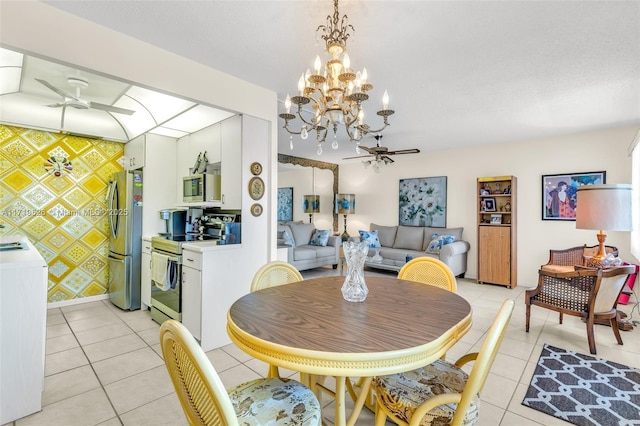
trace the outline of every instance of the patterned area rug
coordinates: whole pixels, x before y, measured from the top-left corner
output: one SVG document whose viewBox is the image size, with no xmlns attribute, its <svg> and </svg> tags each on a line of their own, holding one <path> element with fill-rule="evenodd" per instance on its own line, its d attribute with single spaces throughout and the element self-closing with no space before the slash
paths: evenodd
<svg viewBox="0 0 640 426">
<path fill-rule="evenodd" d="M 522 404 L 531 408 L 581 426 L 640 425 L 640 370 L 595 357 L 558 348 L 545 344 L 540 357 L 529 387 Z"/>
</svg>

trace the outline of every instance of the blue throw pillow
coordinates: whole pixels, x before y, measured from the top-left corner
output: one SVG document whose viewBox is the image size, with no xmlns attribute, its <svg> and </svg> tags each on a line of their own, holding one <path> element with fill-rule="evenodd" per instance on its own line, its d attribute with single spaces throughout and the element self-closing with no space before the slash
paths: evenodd
<svg viewBox="0 0 640 426">
<path fill-rule="evenodd" d="M 435 233 L 432 236 L 431 241 L 426 251 L 429 253 L 439 254 L 441 249 L 444 245 L 449 244 L 455 241 L 455 236 L 451 235 L 442 235 Z"/>
<path fill-rule="evenodd" d="M 369 243 L 369 247 L 376 248 L 382 247 L 381 246 L 378 236 L 378 230 L 366 231 L 360 230 L 359 232 L 361 241 L 366 241 Z"/>
<path fill-rule="evenodd" d="M 318 246 L 323 246 L 323 247 L 327 245 L 330 234 L 330 230 L 316 230 L 313 235 L 311 240 L 309 244 L 311 245 Z"/>
<path fill-rule="evenodd" d="M 287 245 L 294 247 L 295 247 L 295 244 L 292 237 L 291 236 L 288 231 L 284 230 L 282 235 L 284 240 L 284 244 Z"/>
</svg>

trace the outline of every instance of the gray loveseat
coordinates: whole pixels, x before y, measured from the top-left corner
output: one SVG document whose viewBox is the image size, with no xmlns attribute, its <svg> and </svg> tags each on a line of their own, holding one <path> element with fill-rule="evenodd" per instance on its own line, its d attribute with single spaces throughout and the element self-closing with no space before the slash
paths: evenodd
<svg viewBox="0 0 640 426">
<path fill-rule="evenodd" d="M 467 267 L 467 253 L 470 248 L 470 244 L 462 239 L 463 228 L 439 228 L 404 226 L 380 226 L 371 222 L 370 231 L 377 230 L 380 244 L 379 254 L 382 258 L 380 262 L 375 262 L 370 259 L 366 262 L 367 266 L 375 268 L 398 271 L 406 263 L 407 257 L 412 258 L 426 256 L 437 258 L 447 264 L 455 276 L 464 277 Z M 454 241 L 444 245 L 438 250 L 430 252 L 429 247 L 434 233 L 443 236 L 454 236 Z M 378 249 L 370 248 L 368 256 L 373 257 Z"/>
<path fill-rule="evenodd" d="M 315 226 L 311 223 L 293 222 L 288 222 L 278 225 L 278 239 L 277 243 L 278 247 L 287 247 L 287 262 L 294 266 L 299 270 L 305 270 L 332 264 L 334 270 L 340 261 L 340 251 L 341 241 L 340 236 L 335 236 L 329 235 L 326 246 L 316 245 L 310 244 L 316 230 Z"/>
</svg>

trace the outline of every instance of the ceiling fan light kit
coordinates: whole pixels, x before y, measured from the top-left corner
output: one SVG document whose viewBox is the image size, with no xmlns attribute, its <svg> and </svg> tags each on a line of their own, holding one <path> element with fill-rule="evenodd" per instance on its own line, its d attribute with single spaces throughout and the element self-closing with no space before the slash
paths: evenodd
<svg viewBox="0 0 640 426">
<path fill-rule="evenodd" d="M 386 89 L 383 98 L 383 108 L 376 113 L 384 120 L 381 128 L 373 130 L 364 120 L 364 111 L 361 104 L 369 99 L 368 92 L 373 89 L 373 85 L 367 81 L 368 76 L 366 68 L 355 72 L 351 67 L 350 59 L 346 49 L 346 43 L 350 35 L 349 30 L 355 31 L 352 25 L 348 23 L 348 16 L 344 14 L 340 20 L 338 9 L 338 0 L 334 0 L 334 13 L 326 18 L 326 25 L 319 25 L 316 32 L 325 42 L 325 50 L 332 58 L 323 66 L 320 57 L 316 56 L 313 73 L 309 70 L 302 74 L 298 82 L 298 95 L 291 97 L 287 95 L 285 102 L 285 112 L 278 115 L 285 121 L 284 127 L 290 134 L 290 149 L 293 149 L 293 135 L 299 135 L 303 139 L 307 139 L 309 132 L 315 131 L 318 144 L 318 155 L 322 154 L 322 144 L 326 139 L 329 128 L 333 129 L 334 137 L 331 148 L 338 149 L 337 134 L 338 126 L 343 125 L 351 141 L 359 141 L 368 133 L 379 133 L 389 125 L 387 118 L 395 112 L 389 108 L 389 97 Z M 298 118 L 303 122 L 299 131 L 290 129 L 290 123 Z M 313 112 L 311 116 L 303 107 L 309 104 Z M 291 112 L 292 103 L 295 107 L 295 113 Z"/>
</svg>

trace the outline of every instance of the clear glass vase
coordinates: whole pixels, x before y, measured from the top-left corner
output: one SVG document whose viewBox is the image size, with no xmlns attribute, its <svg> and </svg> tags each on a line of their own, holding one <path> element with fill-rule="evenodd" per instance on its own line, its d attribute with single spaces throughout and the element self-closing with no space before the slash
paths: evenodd
<svg viewBox="0 0 640 426">
<path fill-rule="evenodd" d="M 369 243 L 365 241 L 356 242 L 354 241 L 343 242 L 343 250 L 347 266 L 347 274 L 343 285 L 341 291 L 345 300 L 351 302 L 362 302 L 367 298 L 368 290 L 364 278 L 364 265 L 369 248 Z"/>
</svg>

